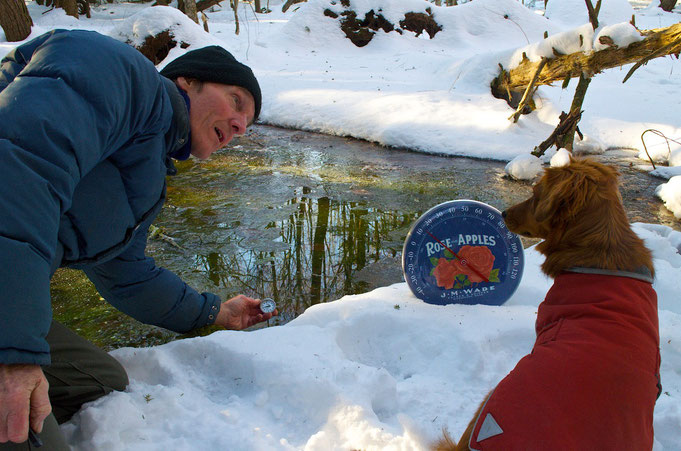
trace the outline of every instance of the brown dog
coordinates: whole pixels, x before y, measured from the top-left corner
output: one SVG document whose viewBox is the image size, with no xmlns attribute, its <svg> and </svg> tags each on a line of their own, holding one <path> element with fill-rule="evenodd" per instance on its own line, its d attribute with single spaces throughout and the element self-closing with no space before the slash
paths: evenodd
<svg viewBox="0 0 681 451">
<path fill-rule="evenodd" d="M 652 287 L 654 271 L 651 254 L 642 241 L 630 228 L 619 194 L 616 169 L 587 159 L 573 159 L 568 166 L 548 169 L 533 189 L 533 197 L 510 208 L 503 214 L 509 230 L 525 236 L 544 239 L 536 248 L 546 257 L 541 270 L 554 279 L 554 284 L 539 307 L 536 324 L 537 339 L 531 353 L 523 358 L 486 398 L 456 446 L 447 434 L 434 448 L 438 450 L 571 450 L 584 449 L 651 450 L 653 443 L 653 413 L 655 401 L 661 389 L 659 378 L 659 342 L 656 295 Z"/>
</svg>

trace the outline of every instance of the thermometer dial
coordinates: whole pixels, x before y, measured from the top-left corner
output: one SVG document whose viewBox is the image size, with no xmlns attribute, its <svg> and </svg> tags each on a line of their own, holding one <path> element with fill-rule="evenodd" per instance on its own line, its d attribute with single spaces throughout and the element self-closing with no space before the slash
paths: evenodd
<svg viewBox="0 0 681 451">
<path fill-rule="evenodd" d="M 274 300 L 270 298 L 266 298 L 261 301 L 260 305 L 260 309 L 262 313 L 269 313 L 274 312 L 276 308 L 276 304 Z"/>
<path fill-rule="evenodd" d="M 521 279 L 524 265 L 523 247 L 519 237 L 508 230 L 499 211 L 490 205 L 472 200 L 454 200 L 437 205 L 426 212 L 415 222 L 408 234 L 403 248 L 402 265 L 405 280 L 415 296 L 429 303 L 442 305 L 455 303 L 470 304 L 501 305 L 514 293 Z"/>
</svg>

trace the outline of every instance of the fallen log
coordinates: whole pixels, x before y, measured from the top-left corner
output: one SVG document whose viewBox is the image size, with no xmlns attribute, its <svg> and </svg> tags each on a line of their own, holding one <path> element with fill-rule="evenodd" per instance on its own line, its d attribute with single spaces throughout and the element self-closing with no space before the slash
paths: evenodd
<svg viewBox="0 0 681 451">
<path fill-rule="evenodd" d="M 557 81 L 563 81 L 584 75 L 590 77 L 607 69 L 633 63 L 640 63 L 631 70 L 635 70 L 650 59 L 670 55 L 678 56 L 681 51 L 681 22 L 666 28 L 640 31 L 644 39 L 621 48 L 614 46 L 603 50 L 586 53 L 580 52 L 556 56 L 548 60 L 540 72 L 535 82 L 535 86 L 552 84 Z M 531 61 L 525 58 L 518 66 L 508 70 L 502 68 L 499 76 L 493 80 L 491 87 L 495 97 L 505 99 L 514 107 L 511 97 L 515 96 L 516 102 L 536 75 L 542 61 Z"/>
</svg>

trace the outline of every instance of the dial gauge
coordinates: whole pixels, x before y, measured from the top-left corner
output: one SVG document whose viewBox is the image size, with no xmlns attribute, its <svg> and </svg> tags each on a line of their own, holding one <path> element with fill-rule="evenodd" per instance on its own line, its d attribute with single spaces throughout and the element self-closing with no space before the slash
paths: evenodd
<svg viewBox="0 0 681 451">
<path fill-rule="evenodd" d="M 470 304 L 501 305 L 509 299 L 519 285 L 524 267 L 523 246 L 518 236 L 508 230 L 499 211 L 488 204 L 471 200 L 453 200 L 435 206 L 422 215 L 413 225 L 408 234 L 403 248 L 402 265 L 405 280 L 415 296 L 429 303 L 442 305 L 455 303 Z"/>
<path fill-rule="evenodd" d="M 261 301 L 260 305 L 260 309 L 262 313 L 269 313 L 274 312 L 276 308 L 276 304 L 274 300 L 271 298 L 265 298 Z"/>
</svg>

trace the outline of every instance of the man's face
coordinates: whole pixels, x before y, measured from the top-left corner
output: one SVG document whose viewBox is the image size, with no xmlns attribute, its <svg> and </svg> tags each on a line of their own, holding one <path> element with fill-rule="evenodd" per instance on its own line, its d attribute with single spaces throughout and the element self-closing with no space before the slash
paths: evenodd
<svg viewBox="0 0 681 451">
<path fill-rule="evenodd" d="M 191 154 L 200 159 L 206 159 L 217 150 L 227 145 L 235 135 L 241 135 L 245 133 L 247 126 L 252 123 L 254 116 L 255 102 L 249 91 L 241 87 L 210 82 L 199 82 L 179 76 L 177 80 L 178 85 L 188 93 L 190 104 Z"/>
</svg>

